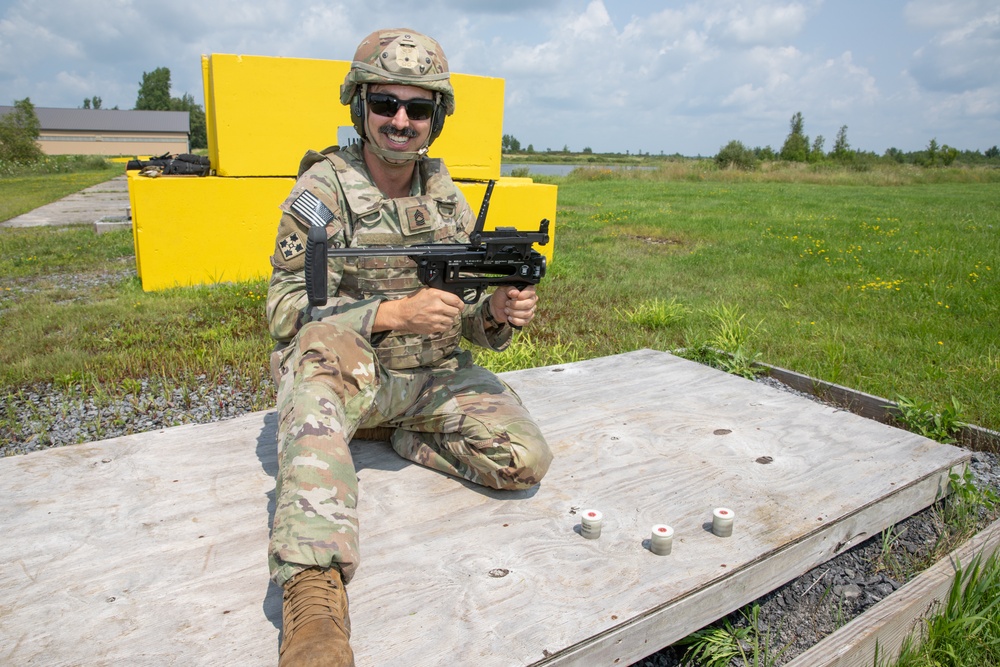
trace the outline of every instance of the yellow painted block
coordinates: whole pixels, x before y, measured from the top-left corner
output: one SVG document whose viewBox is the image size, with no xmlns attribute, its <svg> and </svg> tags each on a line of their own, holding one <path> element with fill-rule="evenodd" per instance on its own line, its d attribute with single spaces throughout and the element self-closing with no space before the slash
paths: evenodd
<svg viewBox="0 0 1000 667">
<path fill-rule="evenodd" d="M 447 118 L 442 133 L 429 149 L 429 156 L 443 158 L 453 178 L 475 180 L 499 179 L 501 166 L 504 98 L 504 80 L 499 78 L 455 74 L 451 77 L 456 96 L 456 112 Z"/>
<path fill-rule="evenodd" d="M 349 61 L 214 54 L 202 58 L 210 159 L 219 176 L 295 176 L 301 156 L 309 149 L 319 150 L 338 143 L 338 127 L 352 127 L 349 111 L 339 100 L 340 86 L 350 66 Z M 499 178 L 500 172 L 504 89 L 502 79 L 453 73 L 452 81 L 456 91 L 457 111 L 447 119 L 443 132 L 432 147 L 431 154 L 445 159 L 454 178 L 475 179 Z"/>
<path fill-rule="evenodd" d="M 280 213 L 279 204 L 288 196 L 295 179 L 282 177 L 254 178 L 164 176 L 157 178 L 140 177 L 137 172 L 129 172 L 129 184 L 137 267 L 145 292 L 175 287 L 268 277 Z M 551 220 L 549 245 L 537 248 L 551 261 L 554 244 L 557 187 L 550 185 L 535 184 L 525 178 L 503 178 L 498 181 L 493 191 L 486 227 L 509 226 L 535 232 L 542 217 Z M 475 213 L 479 209 L 486 186 L 480 182 L 458 182 Z"/>
<path fill-rule="evenodd" d="M 175 287 L 259 278 L 271 274 L 268 258 L 272 255 L 280 211 L 278 207 L 294 185 L 293 178 L 232 178 L 165 176 L 153 179 L 134 175 L 129 179 L 137 266 L 145 292 Z"/>
<path fill-rule="evenodd" d="M 555 242 L 555 222 L 557 199 L 557 185 L 534 184 L 530 178 L 512 178 L 507 177 L 497 180 L 491 198 L 485 228 L 488 230 L 503 226 L 514 227 L 523 231 L 537 231 L 541 220 L 546 219 L 550 220 L 549 231 L 550 240 L 546 246 L 536 246 L 537 250 L 546 256 L 548 262 L 552 262 Z M 474 214 L 478 214 L 487 185 L 482 182 L 460 182 L 456 182 L 470 204 Z"/>
</svg>

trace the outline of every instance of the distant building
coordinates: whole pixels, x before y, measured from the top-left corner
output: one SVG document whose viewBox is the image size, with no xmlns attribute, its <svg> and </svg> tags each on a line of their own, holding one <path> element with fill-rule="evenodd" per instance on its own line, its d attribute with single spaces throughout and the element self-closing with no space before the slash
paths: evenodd
<svg viewBox="0 0 1000 667">
<path fill-rule="evenodd" d="M 43 152 L 48 155 L 71 154 L 125 156 L 189 153 L 190 120 L 188 111 L 149 111 L 102 109 L 74 109 L 35 107 L 35 112 L 40 124 L 39 144 Z M 13 110 L 12 106 L 0 106 L 0 117 Z"/>
</svg>

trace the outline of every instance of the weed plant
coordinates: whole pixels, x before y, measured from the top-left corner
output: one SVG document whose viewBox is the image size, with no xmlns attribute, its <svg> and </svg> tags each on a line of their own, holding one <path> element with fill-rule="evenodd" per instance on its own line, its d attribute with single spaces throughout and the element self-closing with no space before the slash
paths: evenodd
<svg viewBox="0 0 1000 667">
<path fill-rule="evenodd" d="M 963 409 L 956 399 L 952 398 L 951 403 L 941 410 L 935 410 L 930 402 L 906 397 L 899 397 L 894 408 L 895 415 L 894 420 L 900 425 L 908 430 L 943 443 L 954 443 L 958 433 L 964 425 L 959 417 Z"/>
<path fill-rule="evenodd" d="M 899 654 L 895 661 L 876 657 L 878 667 L 957 667 L 995 665 L 1000 664 L 1000 561 L 995 553 L 986 559 L 980 554 L 964 567 L 959 563 L 948 597 L 943 606 L 924 619 L 918 631 L 905 639 Z"/>
<path fill-rule="evenodd" d="M 733 664 L 737 664 L 747 667 L 771 667 L 778 664 L 788 645 L 776 646 L 770 628 L 763 625 L 760 615 L 760 607 L 755 603 L 742 609 L 736 614 L 737 620 L 733 623 L 728 616 L 718 624 L 714 624 L 698 631 L 679 641 L 677 645 L 685 650 L 682 660 L 686 664 L 693 664 L 705 667 L 726 667 Z"/>
</svg>

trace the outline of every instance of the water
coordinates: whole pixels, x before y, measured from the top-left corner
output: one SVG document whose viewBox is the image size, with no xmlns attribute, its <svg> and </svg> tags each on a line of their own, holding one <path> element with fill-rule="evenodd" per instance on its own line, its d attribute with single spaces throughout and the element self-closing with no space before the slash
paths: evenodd
<svg viewBox="0 0 1000 667">
<path fill-rule="evenodd" d="M 510 176 L 513 170 L 527 168 L 530 175 L 553 176 L 565 176 L 572 172 L 574 169 L 582 167 L 596 169 L 652 169 L 655 167 L 647 166 L 620 165 L 578 164 L 527 163 L 517 163 L 507 164 L 501 163 L 501 176 Z"/>
<path fill-rule="evenodd" d="M 565 176 L 581 165 L 571 164 L 554 164 L 544 163 L 540 164 L 524 163 L 505 164 L 501 163 L 501 176 L 510 176 L 513 170 L 527 168 L 530 174 L 549 176 Z"/>
</svg>

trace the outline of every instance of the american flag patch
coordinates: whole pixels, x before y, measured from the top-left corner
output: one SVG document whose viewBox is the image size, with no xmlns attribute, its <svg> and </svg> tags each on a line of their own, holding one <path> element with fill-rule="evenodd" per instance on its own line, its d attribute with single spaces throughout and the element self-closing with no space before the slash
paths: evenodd
<svg viewBox="0 0 1000 667">
<path fill-rule="evenodd" d="M 332 211 L 328 208 L 312 193 L 308 191 L 303 191 L 291 204 L 291 209 L 301 215 L 310 225 L 318 227 L 324 227 L 333 219 L 334 215 Z"/>
</svg>

